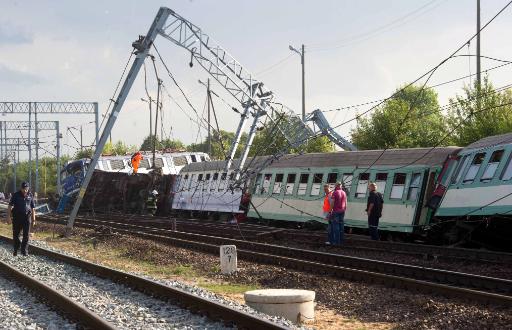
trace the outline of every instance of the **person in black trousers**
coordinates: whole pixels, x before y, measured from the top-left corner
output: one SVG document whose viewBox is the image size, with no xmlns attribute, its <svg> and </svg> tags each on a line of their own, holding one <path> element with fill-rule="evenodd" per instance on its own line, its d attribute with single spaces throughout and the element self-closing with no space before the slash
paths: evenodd
<svg viewBox="0 0 512 330">
<path fill-rule="evenodd" d="M 14 248 L 13 255 L 16 256 L 21 244 L 21 252 L 24 256 L 28 255 L 28 246 L 30 227 L 35 225 L 35 206 L 33 197 L 29 190 L 29 184 L 23 181 L 20 191 L 15 192 L 12 196 L 9 203 L 7 217 L 8 223 L 11 223 L 11 216 L 12 216 Z M 19 237 L 21 231 L 23 231 L 23 238 L 21 243 Z"/>
<path fill-rule="evenodd" d="M 383 205 L 384 201 L 381 193 L 377 192 L 377 185 L 373 182 L 369 184 L 369 193 L 366 212 L 368 216 L 369 233 L 372 240 L 380 240 L 378 229 L 379 220 L 382 215 Z"/>
</svg>

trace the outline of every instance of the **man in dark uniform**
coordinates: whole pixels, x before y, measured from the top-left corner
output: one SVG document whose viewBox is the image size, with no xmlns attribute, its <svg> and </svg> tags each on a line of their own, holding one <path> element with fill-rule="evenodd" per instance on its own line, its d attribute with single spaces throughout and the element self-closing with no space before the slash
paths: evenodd
<svg viewBox="0 0 512 330">
<path fill-rule="evenodd" d="M 11 215 L 12 215 L 14 250 L 13 255 L 16 256 L 21 244 L 21 252 L 25 257 L 28 253 L 28 246 L 30 227 L 35 225 L 35 206 L 32 194 L 29 191 L 29 184 L 23 181 L 20 191 L 15 192 L 12 196 L 9 203 L 7 215 L 7 219 L 8 223 L 11 223 Z M 19 234 L 23 229 L 23 238 L 20 244 Z"/>
<path fill-rule="evenodd" d="M 366 212 L 368 216 L 368 223 L 370 236 L 372 240 L 379 240 L 378 228 L 379 220 L 382 215 L 383 203 L 383 198 L 381 193 L 377 192 L 377 185 L 373 182 L 369 184 L 369 193 Z"/>
</svg>

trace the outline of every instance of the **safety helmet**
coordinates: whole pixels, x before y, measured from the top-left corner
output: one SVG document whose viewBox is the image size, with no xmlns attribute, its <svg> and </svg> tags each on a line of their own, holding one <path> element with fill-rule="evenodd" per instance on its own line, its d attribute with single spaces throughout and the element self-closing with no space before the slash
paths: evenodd
<svg viewBox="0 0 512 330">
<path fill-rule="evenodd" d="M 153 195 L 158 195 L 158 192 L 155 190 L 154 190 L 150 193 Z"/>
</svg>

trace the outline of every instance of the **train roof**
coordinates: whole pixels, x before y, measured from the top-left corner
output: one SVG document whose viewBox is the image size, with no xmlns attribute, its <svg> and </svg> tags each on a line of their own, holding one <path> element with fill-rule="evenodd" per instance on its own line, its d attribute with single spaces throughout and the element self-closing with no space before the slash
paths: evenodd
<svg viewBox="0 0 512 330">
<path fill-rule="evenodd" d="M 512 143 L 512 133 L 508 133 L 504 134 L 492 136 L 491 136 L 483 138 L 467 146 L 465 149 L 475 149 L 491 147 L 503 145 Z"/>
<path fill-rule="evenodd" d="M 295 154 L 286 155 L 274 162 L 267 168 L 313 167 L 355 166 L 361 167 L 368 166 L 430 166 L 441 165 L 446 159 L 448 155 L 458 153 L 462 148 L 458 147 L 441 147 L 438 148 L 387 149 L 383 154 L 383 150 L 349 151 L 344 151 L 328 153 L 312 153 L 299 155 Z M 187 172 L 206 171 L 222 171 L 227 161 L 209 161 L 211 162 L 189 164 L 182 170 Z M 266 156 L 260 156 L 255 159 L 249 158 L 247 161 L 250 167 L 255 167 L 267 158 Z M 234 160 L 231 168 L 236 168 L 240 160 Z"/>
</svg>

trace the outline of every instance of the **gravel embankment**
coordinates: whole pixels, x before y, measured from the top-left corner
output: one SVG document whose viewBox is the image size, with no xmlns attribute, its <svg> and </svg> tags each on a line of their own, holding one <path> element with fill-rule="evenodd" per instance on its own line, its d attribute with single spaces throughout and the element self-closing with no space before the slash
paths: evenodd
<svg viewBox="0 0 512 330">
<path fill-rule="evenodd" d="M 41 330 L 47 329 L 49 330 L 72 329 L 76 329 L 76 324 L 66 319 L 46 305 L 37 297 L 14 282 L 0 276 L 0 329 Z"/>
<path fill-rule="evenodd" d="M 53 261 L 47 258 L 31 255 L 27 257 L 12 257 L 11 247 L 1 243 L 0 248 L 0 259 L 27 274 L 34 277 L 85 306 L 103 318 L 120 328 L 125 329 L 222 329 L 226 327 L 221 323 L 212 321 L 204 317 L 192 314 L 187 310 L 158 299 L 151 297 L 121 285 L 94 276 L 83 272 L 76 267 Z M 183 285 L 177 282 L 165 283 L 211 299 L 216 299 L 215 295 L 206 292 L 200 289 Z"/>
<path fill-rule="evenodd" d="M 239 270 L 236 274 L 227 276 L 211 270 L 220 263 L 218 257 L 188 250 L 164 245 L 139 239 L 122 238 L 111 238 L 100 244 L 104 246 L 120 246 L 127 247 L 126 256 L 136 259 L 154 262 L 158 264 L 174 264 L 189 265 L 203 272 L 204 276 L 224 282 L 243 284 L 254 284 L 267 288 L 292 288 L 316 291 L 316 300 L 320 305 L 335 311 L 345 318 L 355 319 L 367 323 L 388 323 L 400 329 L 512 329 L 512 309 L 466 302 L 434 295 L 417 293 L 361 282 L 353 282 L 335 278 L 290 270 L 283 267 L 259 264 L 239 260 Z"/>
</svg>

